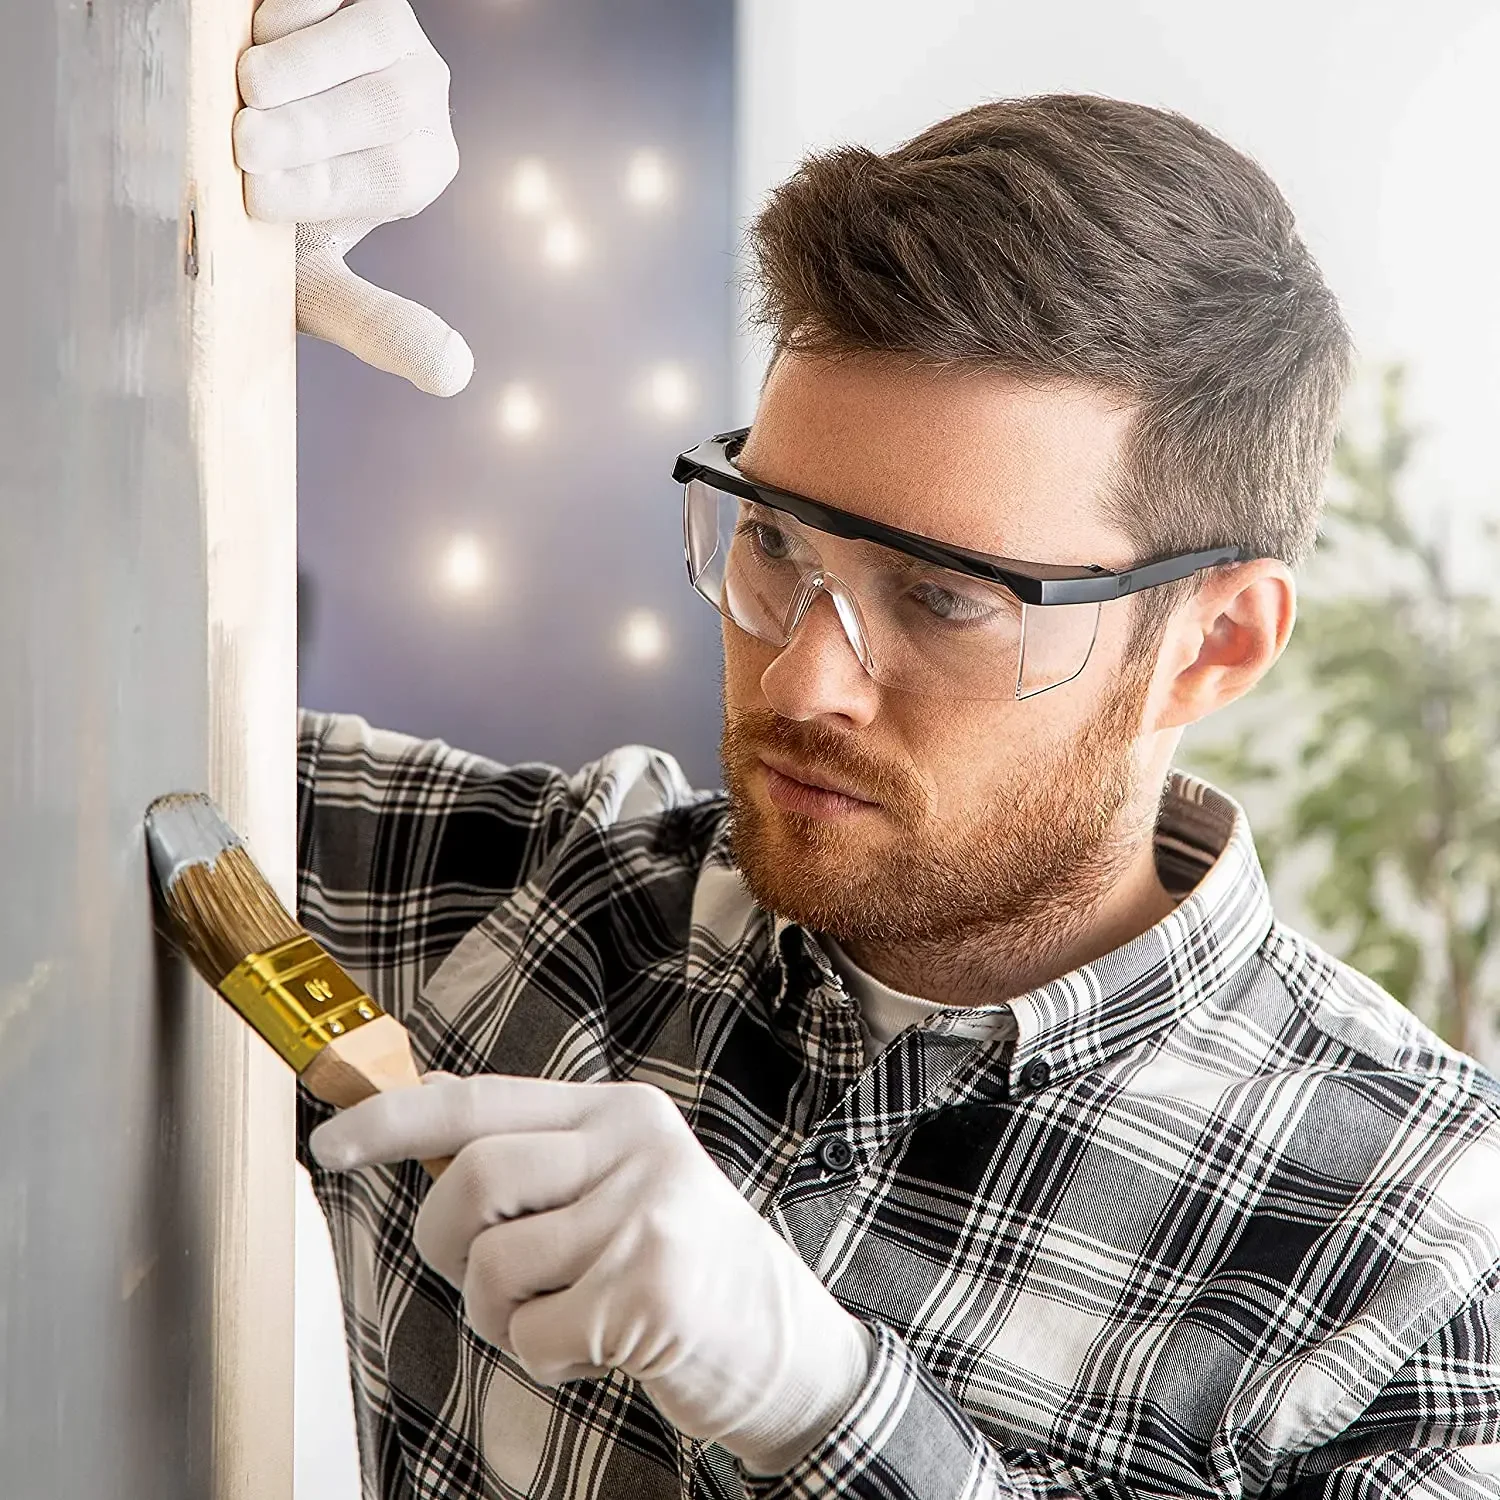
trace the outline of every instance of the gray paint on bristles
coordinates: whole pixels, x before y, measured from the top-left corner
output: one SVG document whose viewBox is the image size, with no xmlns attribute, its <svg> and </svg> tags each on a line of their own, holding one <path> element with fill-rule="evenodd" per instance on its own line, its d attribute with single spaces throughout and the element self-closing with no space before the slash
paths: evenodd
<svg viewBox="0 0 1500 1500">
<path fill-rule="evenodd" d="M 160 889 L 167 893 L 184 868 L 205 863 L 211 870 L 222 853 L 242 845 L 241 837 L 229 826 L 208 796 L 198 793 L 175 793 L 155 800 L 147 810 L 145 828 L 152 869 Z"/>
</svg>

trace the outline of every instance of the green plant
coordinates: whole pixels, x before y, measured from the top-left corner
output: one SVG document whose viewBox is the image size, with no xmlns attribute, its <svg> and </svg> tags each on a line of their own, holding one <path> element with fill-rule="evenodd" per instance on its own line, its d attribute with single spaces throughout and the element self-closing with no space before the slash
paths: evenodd
<svg viewBox="0 0 1500 1500">
<path fill-rule="evenodd" d="M 1474 571 L 1487 586 L 1461 586 L 1440 526 L 1420 524 L 1403 489 L 1417 436 L 1405 416 L 1404 371 L 1394 366 L 1381 374 L 1375 435 L 1364 442 L 1346 430 L 1336 450 L 1334 489 L 1313 573 L 1331 583 L 1306 598 L 1285 660 L 1267 686 L 1283 708 L 1274 745 L 1262 729 L 1197 753 L 1193 759 L 1227 788 L 1280 781 L 1282 816 L 1256 831 L 1273 872 L 1287 853 L 1301 849 L 1316 862 L 1302 899 L 1336 951 L 1429 1020 L 1444 1039 L 1472 1051 L 1500 1003 L 1500 607 L 1500 533 L 1492 522 L 1476 540 L 1487 556 Z"/>
</svg>

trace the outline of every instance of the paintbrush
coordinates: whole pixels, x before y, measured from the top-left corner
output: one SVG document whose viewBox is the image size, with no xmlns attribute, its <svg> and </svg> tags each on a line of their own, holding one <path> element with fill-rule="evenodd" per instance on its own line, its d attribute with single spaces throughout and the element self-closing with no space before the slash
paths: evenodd
<svg viewBox="0 0 1500 1500">
<path fill-rule="evenodd" d="M 384 1012 L 288 912 L 236 834 L 206 795 L 180 792 L 157 799 L 147 810 L 145 828 L 157 893 L 177 941 L 197 972 L 235 1007 L 250 1025 L 293 1068 L 311 1095 L 342 1109 L 374 1094 L 420 1085 L 407 1031 L 397 1019 Z M 423 1163 L 435 1178 L 452 1158 Z"/>
</svg>

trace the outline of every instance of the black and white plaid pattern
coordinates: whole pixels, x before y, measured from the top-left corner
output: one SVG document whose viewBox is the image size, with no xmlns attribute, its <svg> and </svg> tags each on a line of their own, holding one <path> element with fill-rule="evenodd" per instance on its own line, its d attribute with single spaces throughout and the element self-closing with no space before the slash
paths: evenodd
<svg viewBox="0 0 1500 1500">
<path fill-rule="evenodd" d="M 723 1171 L 876 1337 L 874 1371 L 845 1420 L 787 1475 L 748 1479 L 723 1450 L 678 1436 L 631 1381 L 617 1375 L 546 1390 L 466 1327 L 457 1294 L 419 1262 L 410 1235 L 426 1180 L 419 1165 L 312 1177 L 332 1228 L 346 1307 L 366 1493 L 387 1500 L 528 1496 L 653 1500 L 657 1497 L 1096 1497 L 1292 1495 L 1342 1500 L 1500 1496 L 1500 1304 L 1500 1093 L 1478 1065 L 1445 1046 L 1381 990 L 1274 921 L 1248 829 L 1233 802 L 1198 782 L 1174 776 L 1157 832 L 1162 879 L 1191 892 L 1163 923 L 1122 949 L 1013 1002 L 1014 1038 L 1000 1008 L 946 1011 L 907 1031 L 867 1067 L 854 1006 L 812 935 L 755 907 L 728 857 L 723 794 L 693 792 L 670 757 L 630 745 L 572 776 L 541 764 L 506 767 L 339 717 L 305 716 L 299 766 L 302 919 L 410 1030 L 423 1067 L 588 1080 L 645 1079 L 670 1093 Z M 302 1098 L 299 1139 L 324 1116 L 323 1106 Z"/>
</svg>

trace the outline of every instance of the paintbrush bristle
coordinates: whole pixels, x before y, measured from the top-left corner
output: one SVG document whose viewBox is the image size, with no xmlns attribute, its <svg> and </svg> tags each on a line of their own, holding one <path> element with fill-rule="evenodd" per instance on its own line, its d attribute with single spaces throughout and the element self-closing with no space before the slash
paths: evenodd
<svg viewBox="0 0 1500 1500">
<path fill-rule="evenodd" d="M 174 794 L 154 802 L 146 814 L 147 840 L 158 888 L 182 948 L 202 976 L 215 986 L 250 954 L 264 952 L 301 934 L 302 930 L 211 801 L 201 794 Z"/>
</svg>

